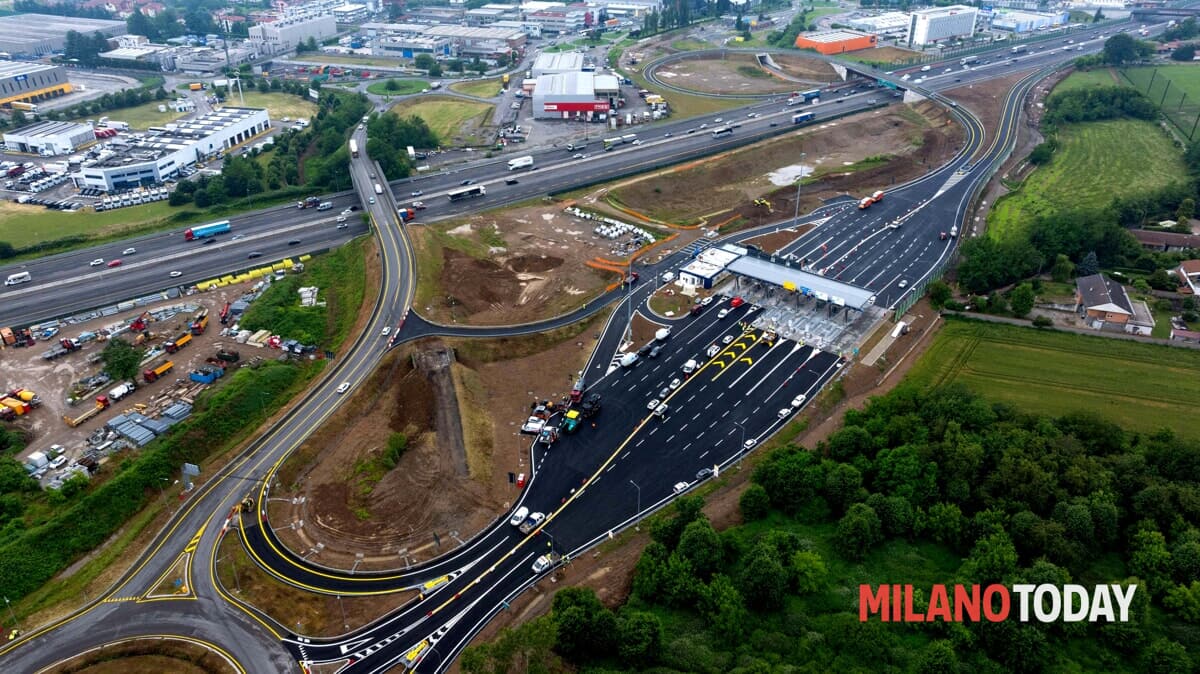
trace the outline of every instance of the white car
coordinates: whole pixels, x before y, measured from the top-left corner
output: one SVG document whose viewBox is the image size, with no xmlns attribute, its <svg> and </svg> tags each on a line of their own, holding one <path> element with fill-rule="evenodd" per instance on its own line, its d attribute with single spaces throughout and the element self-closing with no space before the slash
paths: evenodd
<svg viewBox="0 0 1200 674">
<path fill-rule="evenodd" d="M 791 406 L 794 408 L 798 408 L 802 406 L 806 401 L 806 394 L 801 394 L 792 399 Z"/>
<path fill-rule="evenodd" d="M 733 341 L 734 337 L 733 335 L 725 335 L 722 340 L 722 344 L 723 344 L 727 345 Z"/>
<path fill-rule="evenodd" d="M 722 319 L 726 317 L 729 313 L 729 309 L 723 308 L 718 312 L 718 319 Z"/>
<path fill-rule="evenodd" d="M 682 382 L 679 378 L 675 378 L 670 382 L 669 387 L 671 390 L 675 390 L 680 387 Z"/>
<path fill-rule="evenodd" d="M 899 288 L 903 288 L 907 287 L 909 281 L 905 280 L 901 280 L 898 284 Z"/>
<path fill-rule="evenodd" d="M 90 262 L 88 265 L 94 267 L 103 265 L 105 261 L 101 258 L 97 258 Z"/>
<path fill-rule="evenodd" d="M 418 197 L 423 195 L 423 192 L 420 190 L 416 190 L 411 192 L 411 196 L 414 197 Z"/>
<path fill-rule="evenodd" d="M 780 409 L 777 414 L 779 419 L 784 419 L 793 413 L 794 409 L 791 407 L 786 407 Z"/>
<path fill-rule="evenodd" d="M 679 482 L 674 485 L 673 489 L 673 493 L 677 495 L 682 493 L 686 491 L 689 486 L 689 482 Z"/>
<path fill-rule="evenodd" d="M 632 141 L 631 145 L 636 146 L 642 145 L 642 141 L 639 139 Z"/>
<path fill-rule="evenodd" d="M 373 204 L 372 205 L 376 203 L 376 201 L 375 197 L 370 197 L 369 200 L 369 204 Z"/>
<path fill-rule="evenodd" d="M 509 525 L 516 527 L 523 523 L 529 514 L 529 508 L 522 506 L 512 516 L 509 521 Z"/>
<path fill-rule="evenodd" d="M 658 399 L 652 399 L 647 405 L 648 410 L 652 411 L 662 402 Z"/>
<path fill-rule="evenodd" d="M 703 298 L 699 303 L 703 306 L 707 306 L 713 302 L 713 298 L 712 296 L 708 296 Z"/>
<path fill-rule="evenodd" d="M 575 153 L 572 158 L 575 159 L 582 159 L 586 158 L 586 155 L 581 153 Z"/>
<path fill-rule="evenodd" d="M 343 210 L 340 214 L 342 216 L 348 216 L 352 214 L 353 213 L 352 209 L 348 208 Z"/>
<path fill-rule="evenodd" d="M 350 382 L 343 382 L 336 390 L 336 394 L 344 394 L 350 387 Z"/>
<path fill-rule="evenodd" d="M 757 441 L 755 438 L 751 438 L 744 441 L 743 446 L 746 450 L 750 449 L 756 445 Z"/>
<path fill-rule="evenodd" d="M 720 117 L 713 119 L 714 123 L 721 123 L 723 120 L 724 119 Z"/>
<path fill-rule="evenodd" d="M 128 255 L 136 253 L 136 248 L 132 247 L 131 247 L 124 249 L 122 252 L 123 255 Z"/>
<path fill-rule="evenodd" d="M 545 425 L 545 420 L 534 416 L 530 416 L 520 429 L 522 433 L 533 434 L 539 433 Z"/>
<path fill-rule="evenodd" d="M 391 331 L 391 327 L 389 326 L 385 326 L 382 330 L 381 335 L 385 337 L 389 335 Z"/>
<path fill-rule="evenodd" d="M 715 344 L 710 346 L 706 352 L 706 355 L 711 358 L 721 351 L 719 344 L 718 346 Z"/>
<path fill-rule="evenodd" d="M 178 271 L 173 271 L 168 275 L 172 278 L 177 278 L 181 276 L 182 276 L 182 272 Z"/>
<path fill-rule="evenodd" d="M 551 567 L 553 563 L 552 559 L 547 555 L 543 555 L 538 557 L 532 566 L 533 573 L 538 574 L 542 573 Z"/>
<path fill-rule="evenodd" d="M 245 235 L 241 234 L 237 234 L 230 238 L 230 241 L 235 241 L 240 240 L 245 238 Z"/>
<path fill-rule="evenodd" d="M 347 222 L 347 218 L 345 215 L 341 215 L 337 217 L 337 223 L 343 223 Z"/>
<path fill-rule="evenodd" d="M 49 462 L 49 468 L 53 470 L 59 468 L 67 463 L 68 459 L 65 455 L 60 455 Z"/>
</svg>

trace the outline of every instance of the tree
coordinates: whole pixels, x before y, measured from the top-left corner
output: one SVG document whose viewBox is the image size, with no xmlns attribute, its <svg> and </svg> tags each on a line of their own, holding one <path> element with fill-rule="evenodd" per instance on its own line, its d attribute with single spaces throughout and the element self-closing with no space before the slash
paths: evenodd
<svg viewBox="0 0 1200 674">
<path fill-rule="evenodd" d="M 684 529 L 681 535 L 676 552 L 690 563 L 696 577 L 704 581 L 721 567 L 723 550 L 720 539 L 710 523 L 705 519 L 698 519 L 689 523 Z"/>
<path fill-rule="evenodd" d="M 952 297 L 952 288 L 944 281 L 939 279 L 930 283 L 928 287 L 930 302 L 934 309 L 941 309 Z"/>
<path fill-rule="evenodd" d="M 1182 200 L 1176 211 L 1176 219 L 1180 224 L 1185 223 L 1192 219 L 1195 215 L 1195 210 L 1196 204 L 1193 198 L 1189 197 Z"/>
<path fill-rule="evenodd" d="M 828 571 L 823 559 L 819 553 L 801 550 L 793 553 L 791 560 L 791 569 L 796 590 L 801 595 L 814 593 L 824 589 L 827 579 Z"/>
<path fill-rule="evenodd" d="M 101 358 L 107 373 L 115 380 L 131 379 L 136 377 L 141 359 L 144 353 L 144 349 L 140 347 L 135 347 L 123 338 L 118 337 L 109 340 L 101 354 Z"/>
<path fill-rule="evenodd" d="M 1158 674 L 1186 674 L 1192 671 L 1192 663 L 1185 647 L 1178 643 L 1164 638 L 1160 638 L 1151 643 L 1143 654 L 1143 671 L 1149 671 Z"/>
<path fill-rule="evenodd" d="M 395 78 L 390 78 L 384 82 L 384 89 L 390 92 L 395 91 L 399 91 L 400 87 L 399 83 Z"/>
<path fill-rule="evenodd" d="M 662 645 L 662 625 L 658 617 L 651 613 L 639 611 L 625 611 L 619 616 L 617 625 L 618 629 L 617 636 L 618 654 L 622 660 L 648 666 L 655 662 Z"/>
<path fill-rule="evenodd" d="M 1139 41 L 1127 33 L 1119 32 L 1106 40 L 1103 49 L 1103 57 L 1105 62 L 1114 65 L 1118 65 L 1139 60 L 1142 52 L 1138 45 Z"/>
<path fill-rule="evenodd" d="M 1010 307 L 1012 312 L 1015 316 L 1022 317 L 1026 316 L 1033 308 L 1035 301 L 1035 295 L 1031 285 L 1028 283 L 1022 283 L 1012 291 L 1010 299 Z"/>
<path fill-rule="evenodd" d="M 566 658 L 578 662 L 605 654 L 612 648 L 617 626 L 615 616 L 598 601 L 593 590 L 588 588 L 572 587 L 558 591 L 552 602 L 552 612 L 557 628 L 555 650 Z"/>
<path fill-rule="evenodd" d="M 1168 591 L 1163 601 L 1164 606 L 1177 613 L 1183 620 L 1193 623 L 1200 623 L 1200 581 L 1192 581 L 1190 586 L 1178 585 Z"/>
<path fill-rule="evenodd" d="M 430 54 L 419 54 L 414 57 L 414 67 L 424 70 L 428 70 L 433 67 L 436 63 L 435 59 Z"/>
<path fill-rule="evenodd" d="M 1045 315 L 1037 315 L 1032 320 L 1032 325 L 1037 328 L 1048 328 L 1053 326 L 1053 320 Z"/>
<path fill-rule="evenodd" d="M 1089 251 L 1076 267 L 1076 272 L 1077 276 L 1089 276 L 1099 273 L 1099 262 L 1095 251 Z"/>
<path fill-rule="evenodd" d="M 837 529 L 838 533 L 838 538 L 835 544 L 840 552 L 849 559 L 857 561 L 862 559 L 871 548 L 882 540 L 882 527 L 879 517 L 873 509 L 862 503 L 856 503 L 851 506 L 839 521 Z"/>
<path fill-rule="evenodd" d="M 770 505 L 770 498 L 765 489 L 760 484 L 751 484 L 743 493 L 739 499 L 739 506 L 744 521 L 748 522 L 763 519 L 769 513 Z"/>
<path fill-rule="evenodd" d="M 1146 278 L 1146 282 L 1154 289 L 1166 291 L 1175 291 L 1178 287 L 1178 283 L 1165 269 L 1157 269 Z"/>
<path fill-rule="evenodd" d="M 972 581 L 981 583 L 998 582 L 1017 568 L 1017 552 L 1008 534 L 1002 531 L 997 531 L 978 540 L 960 570 L 964 577 Z"/>
<path fill-rule="evenodd" d="M 916 670 L 919 674 L 956 674 L 960 669 L 959 661 L 952 642 L 948 640 L 943 639 L 930 642 L 922 651 L 917 661 Z"/>
<path fill-rule="evenodd" d="M 1196 53 L 1196 49 L 1194 45 L 1188 44 L 1184 44 L 1173 50 L 1170 56 L 1171 60 L 1186 62 L 1190 62 L 1194 60 Z"/>
<path fill-rule="evenodd" d="M 775 610 L 781 606 L 788 586 L 788 574 L 779 561 L 777 551 L 771 546 L 760 543 L 752 550 L 742 562 L 739 588 L 748 605 L 756 610 Z"/>
<path fill-rule="evenodd" d="M 748 625 L 748 614 L 743 597 L 730 578 L 722 574 L 717 574 L 703 591 L 700 605 L 702 613 L 711 627 L 725 638 L 736 640 L 743 635 Z"/>
<path fill-rule="evenodd" d="M 1030 163 L 1037 165 L 1044 165 L 1050 161 L 1056 148 L 1056 143 L 1052 140 L 1048 140 L 1036 146 L 1029 156 Z"/>
<path fill-rule="evenodd" d="M 1075 272 L 1075 266 L 1067 255 L 1059 253 L 1055 258 L 1055 262 L 1050 271 L 1052 279 L 1057 282 L 1062 283 L 1069 281 Z"/>
<path fill-rule="evenodd" d="M 1141 529 L 1135 533 L 1130 544 L 1131 550 L 1129 565 L 1130 571 L 1148 583 L 1150 593 L 1157 597 L 1165 593 L 1170 587 L 1169 579 L 1171 575 L 1172 565 L 1171 555 L 1167 547 L 1165 538 L 1159 531 L 1151 529 Z"/>
</svg>

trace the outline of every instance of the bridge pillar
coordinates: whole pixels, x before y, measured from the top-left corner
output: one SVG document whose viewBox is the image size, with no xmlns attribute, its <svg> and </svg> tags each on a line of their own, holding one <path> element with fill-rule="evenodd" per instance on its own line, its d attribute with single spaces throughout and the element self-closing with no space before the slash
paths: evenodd
<svg viewBox="0 0 1200 674">
<path fill-rule="evenodd" d="M 831 65 L 835 71 L 843 81 L 847 80 L 849 73 L 848 69 L 845 66 L 838 63 L 832 63 Z"/>
</svg>

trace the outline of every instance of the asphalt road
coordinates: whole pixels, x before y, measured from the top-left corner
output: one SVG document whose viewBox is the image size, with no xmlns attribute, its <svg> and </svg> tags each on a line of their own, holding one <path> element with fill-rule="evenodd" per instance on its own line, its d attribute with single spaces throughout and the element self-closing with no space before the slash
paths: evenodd
<svg viewBox="0 0 1200 674">
<path fill-rule="evenodd" d="M 787 420 L 778 414 L 801 392 L 811 399 L 842 365 L 838 356 L 783 339 L 768 345 L 761 333 L 743 334 L 737 322 L 756 308 L 742 305 L 722 320 L 713 309 L 677 321 L 662 354 L 631 368 L 613 368 L 610 362 L 625 328 L 619 304 L 588 367 L 589 391 L 603 395 L 603 409 L 593 429 L 589 424 L 550 447 L 531 446 L 533 473 L 519 504 L 549 514 L 540 528 L 525 537 L 501 520 L 459 549 L 409 572 L 355 576 L 311 568 L 278 549 L 262 525 L 270 470 L 333 412 L 339 383 L 360 384 L 391 342 L 380 336 L 381 327 L 406 321 L 414 280 L 411 254 L 390 193 L 375 194 L 368 173 L 375 169 L 364 157 L 351 166 L 356 189 L 370 214 L 380 238 L 384 272 L 380 300 L 366 330 L 310 395 L 218 476 L 192 494 L 149 551 L 106 597 L 76 614 L 0 649 L 0 669 L 33 672 L 68 654 L 124 636 L 139 634 L 185 634 L 221 645 L 249 671 L 295 671 L 294 661 L 345 660 L 357 671 L 383 671 L 400 663 L 424 671 L 442 671 L 487 620 L 536 579 L 529 565 L 547 550 L 576 555 L 637 516 L 668 503 L 677 482 L 690 490 L 701 468 L 727 469 L 745 451 L 746 443 L 768 437 Z M 818 269 L 872 287 L 885 299 L 904 279 L 915 285 L 946 257 L 953 244 L 937 238 L 937 229 L 961 220 L 970 190 L 983 176 L 983 169 L 1012 139 L 1020 97 L 1035 81 L 1032 75 L 1005 101 L 1005 117 L 994 144 L 984 148 L 978 123 L 968 117 L 965 154 L 921 179 L 890 191 L 883 201 L 865 212 L 833 203 L 814 216 L 821 222 L 792 251 Z M 366 628 L 337 639 L 311 640 L 239 603 L 214 581 L 213 568 L 220 537 L 237 530 L 263 566 L 290 582 L 334 593 L 383 591 L 432 583 L 423 598 Z M 679 154 L 674 144 L 665 141 L 596 157 L 596 176 L 614 168 L 606 162 L 668 161 Z M 153 596 L 162 579 L 174 577 L 182 567 L 189 594 L 175 597 Z M 676 377 L 682 382 L 667 398 L 668 412 L 663 418 L 651 414 L 648 403 Z M 689 378 L 682 377 L 681 364 L 716 343 L 719 351 Z M 517 186 L 544 192 L 560 178 L 535 172 Z M 640 307 L 650 290 L 652 277 L 623 299 Z M 246 497 L 254 502 L 251 512 L 235 513 L 234 507 Z M 1029 67 L 1054 60 L 1052 54 L 1030 56 Z M 651 272 L 684 262 L 677 254 Z M 962 76 L 987 77 L 984 68 Z M 756 127 L 744 125 L 740 135 L 749 135 Z"/>
</svg>

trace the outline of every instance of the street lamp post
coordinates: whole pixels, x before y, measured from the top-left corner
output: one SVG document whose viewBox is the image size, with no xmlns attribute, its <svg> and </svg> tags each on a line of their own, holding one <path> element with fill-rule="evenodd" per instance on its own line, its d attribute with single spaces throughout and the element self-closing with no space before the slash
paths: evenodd
<svg viewBox="0 0 1200 674">
<path fill-rule="evenodd" d="M 13 627 L 16 628 L 18 627 L 18 622 L 15 613 L 11 607 L 10 599 L 5 595 L 4 600 L 10 614 L 10 616 L 13 622 Z"/>
<path fill-rule="evenodd" d="M 745 435 L 746 431 L 744 425 L 735 421 L 734 425 L 741 429 L 741 443 L 738 452 L 738 460 L 737 464 L 740 471 L 741 459 L 745 451 Z"/>
<path fill-rule="evenodd" d="M 343 619 L 343 625 L 344 629 L 348 630 L 349 628 L 348 622 L 345 613 L 341 595 L 337 595 L 339 606 Z"/>
<path fill-rule="evenodd" d="M 637 491 L 637 509 L 635 515 L 635 530 L 640 530 L 640 514 L 641 510 L 640 505 L 640 486 L 631 479 L 629 481 L 631 485 L 633 485 Z"/>
<path fill-rule="evenodd" d="M 798 219 L 800 203 L 800 193 L 803 176 L 803 168 L 801 164 L 800 175 L 797 179 L 797 189 L 793 222 L 793 227 L 798 226 Z M 801 152 L 799 156 L 801 160 L 806 157 L 806 153 Z"/>
</svg>

